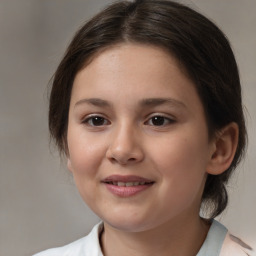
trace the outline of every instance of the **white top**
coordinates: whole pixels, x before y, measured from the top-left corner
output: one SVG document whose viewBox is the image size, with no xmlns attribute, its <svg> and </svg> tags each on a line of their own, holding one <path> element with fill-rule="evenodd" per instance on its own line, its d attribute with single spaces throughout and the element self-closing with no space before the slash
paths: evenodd
<svg viewBox="0 0 256 256">
<path fill-rule="evenodd" d="M 248 247 L 241 241 L 228 233 L 227 229 L 221 224 L 214 219 L 210 228 L 205 241 L 200 250 L 196 256 L 245 256 L 250 255 L 247 251 Z M 100 245 L 99 240 L 99 236 L 103 229 L 103 223 L 98 223 L 100 224 L 95 225 L 91 232 L 87 236 L 80 239 L 74 242 L 69 244 L 62 247 L 50 249 L 34 255 L 35 256 L 103 256 Z"/>
</svg>

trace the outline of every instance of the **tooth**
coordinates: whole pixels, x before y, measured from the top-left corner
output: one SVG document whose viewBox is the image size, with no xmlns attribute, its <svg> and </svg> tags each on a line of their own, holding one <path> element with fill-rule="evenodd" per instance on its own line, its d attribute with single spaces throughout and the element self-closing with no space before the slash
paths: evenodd
<svg viewBox="0 0 256 256">
<path fill-rule="evenodd" d="M 125 183 L 123 182 L 117 182 L 117 185 L 120 186 L 125 186 Z"/>
<path fill-rule="evenodd" d="M 126 185 L 127 187 L 134 186 L 134 183 L 132 182 L 127 182 Z"/>
<path fill-rule="evenodd" d="M 141 182 L 134 182 L 134 186 L 138 186 L 140 183 Z"/>
<path fill-rule="evenodd" d="M 141 185 L 145 185 L 145 182 L 143 181 L 138 183 Z"/>
<path fill-rule="evenodd" d="M 114 181 L 113 183 L 112 181 L 113 185 L 116 185 L 117 187 L 118 183 Z"/>
</svg>

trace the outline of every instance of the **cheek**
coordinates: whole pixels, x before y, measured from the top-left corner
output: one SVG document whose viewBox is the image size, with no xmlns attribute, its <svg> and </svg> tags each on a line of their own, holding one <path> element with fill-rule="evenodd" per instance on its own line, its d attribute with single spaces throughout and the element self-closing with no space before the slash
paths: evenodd
<svg viewBox="0 0 256 256">
<path fill-rule="evenodd" d="M 170 172 L 177 170 L 187 173 L 189 170 L 200 171 L 200 169 L 204 168 L 206 164 L 207 160 L 207 150 L 208 150 L 206 141 L 204 140 L 201 141 L 196 139 L 191 139 L 191 137 L 183 137 L 176 135 L 178 136 L 173 136 L 169 139 L 165 139 L 156 143 L 157 147 L 152 148 L 151 153 L 154 157 L 155 161 L 164 168 L 159 169 L 170 169 Z"/>
<path fill-rule="evenodd" d="M 152 155 L 154 155 L 154 163 L 158 172 L 162 178 L 162 181 L 164 185 L 164 188 L 167 194 L 171 192 L 175 193 L 177 195 L 176 199 L 187 197 L 189 198 L 190 193 L 192 197 L 197 194 L 204 184 L 207 162 L 207 150 L 208 148 L 207 139 L 200 139 L 200 137 L 192 137 L 187 133 L 183 133 L 189 136 L 178 136 L 178 134 L 170 139 L 166 139 L 158 143 L 159 147 L 155 148 L 151 152 Z"/>
<path fill-rule="evenodd" d="M 100 142 L 96 139 L 91 136 L 86 136 L 83 134 L 79 136 L 79 132 L 69 132 L 68 135 L 68 143 L 69 151 L 68 168 L 72 173 L 78 190 L 86 204 L 93 208 L 92 206 L 94 205 L 96 192 L 98 189 L 98 183 L 94 181 L 99 181 L 100 179 L 98 170 L 99 170 L 103 159 L 105 154 L 103 146 L 101 140 Z"/>
<path fill-rule="evenodd" d="M 104 148 L 101 141 L 95 139 L 91 136 L 87 136 L 82 133 L 81 132 L 79 136 L 79 131 L 72 131 L 68 133 L 69 160 L 69 168 L 71 172 L 72 172 L 74 176 L 94 176 L 98 167 L 101 163 L 105 153 Z"/>
</svg>

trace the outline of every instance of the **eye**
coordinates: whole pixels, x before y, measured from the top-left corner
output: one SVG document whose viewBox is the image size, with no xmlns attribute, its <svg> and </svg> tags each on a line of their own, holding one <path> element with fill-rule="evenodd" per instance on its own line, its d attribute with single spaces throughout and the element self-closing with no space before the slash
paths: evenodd
<svg viewBox="0 0 256 256">
<path fill-rule="evenodd" d="M 168 125 L 174 122 L 174 120 L 170 118 L 165 117 L 160 115 L 157 115 L 152 117 L 145 123 L 152 126 L 163 126 Z"/>
<path fill-rule="evenodd" d="M 110 122 L 108 120 L 101 116 L 92 116 L 88 117 L 82 122 L 90 126 L 96 127 L 101 126 L 108 125 Z"/>
</svg>

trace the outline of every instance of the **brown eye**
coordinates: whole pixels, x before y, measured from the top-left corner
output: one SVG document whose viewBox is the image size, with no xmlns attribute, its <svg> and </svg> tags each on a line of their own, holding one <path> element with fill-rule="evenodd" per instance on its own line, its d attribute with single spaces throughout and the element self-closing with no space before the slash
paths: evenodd
<svg viewBox="0 0 256 256">
<path fill-rule="evenodd" d="M 171 119 L 163 116 L 157 115 L 158 116 L 154 116 L 150 118 L 147 122 L 148 125 L 155 126 L 164 126 L 170 124 L 174 122 L 175 121 Z"/>
<path fill-rule="evenodd" d="M 100 116 L 92 116 L 90 117 L 85 119 L 83 122 L 84 123 L 90 126 L 103 126 L 109 124 L 108 120 Z"/>
<path fill-rule="evenodd" d="M 151 123 L 152 121 L 152 124 L 156 126 L 160 126 L 165 124 L 165 118 L 161 116 L 155 116 L 154 118 L 153 116 Z"/>
</svg>

